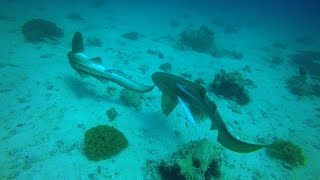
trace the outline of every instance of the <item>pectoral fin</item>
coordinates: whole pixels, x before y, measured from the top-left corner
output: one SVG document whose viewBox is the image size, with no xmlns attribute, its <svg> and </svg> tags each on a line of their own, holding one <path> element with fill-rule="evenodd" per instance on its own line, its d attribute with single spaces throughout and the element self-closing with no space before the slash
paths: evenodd
<svg viewBox="0 0 320 180">
<path fill-rule="evenodd" d="M 178 103 L 177 97 L 164 92 L 165 93 L 162 93 L 161 105 L 162 111 L 167 117 L 173 110 L 177 105 Z"/>
<path fill-rule="evenodd" d="M 210 130 L 216 130 L 217 128 L 214 123 L 211 122 L 211 125 Z"/>
<path fill-rule="evenodd" d="M 87 73 L 77 69 L 75 69 L 80 76 L 81 78 L 85 78 L 91 76 L 87 74 Z"/>
</svg>

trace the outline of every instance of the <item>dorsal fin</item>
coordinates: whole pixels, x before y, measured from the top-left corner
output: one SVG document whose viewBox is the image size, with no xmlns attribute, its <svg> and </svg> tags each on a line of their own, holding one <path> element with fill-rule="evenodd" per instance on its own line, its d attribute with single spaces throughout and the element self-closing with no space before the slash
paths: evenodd
<svg viewBox="0 0 320 180">
<path fill-rule="evenodd" d="M 80 32 L 76 32 L 73 37 L 72 42 L 72 53 L 79 53 L 84 52 L 84 46 L 82 34 Z"/>
<path fill-rule="evenodd" d="M 99 57 L 95 57 L 93 58 L 92 58 L 89 60 L 97 64 L 102 64 L 102 59 Z"/>
<path fill-rule="evenodd" d="M 202 101 L 205 97 L 206 95 L 206 89 L 202 86 L 200 86 L 200 96 Z"/>
</svg>

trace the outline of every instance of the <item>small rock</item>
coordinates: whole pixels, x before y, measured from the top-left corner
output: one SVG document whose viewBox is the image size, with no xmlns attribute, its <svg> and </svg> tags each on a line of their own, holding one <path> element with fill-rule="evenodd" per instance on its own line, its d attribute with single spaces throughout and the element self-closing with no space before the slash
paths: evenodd
<svg viewBox="0 0 320 180">
<path fill-rule="evenodd" d="M 320 144 L 312 144 L 312 146 L 316 149 L 320 151 Z"/>
<path fill-rule="evenodd" d="M 123 104 L 130 107 L 134 107 L 136 110 L 140 111 L 142 106 L 143 100 L 143 95 L 140 93 L 135 92 L 130 90 L 124 89 L 120 92 L 120 99 Z"/>
<path fill-rule="evenodd" d="M 109 96 L 115 96 L 116 94 L 116 88 L 114 87 L 108 87 L 107 86 L 106 91 Z"/>
<path fill-rule="evenodd" d="M 192 79 L 192 74 L 186 73 L 181 73 L 181 76 L 187 79 Z"/>
<path fill-rule="evenodd" d="M 204 85 L 205 83 L 203 79 L 203 78 L 200 77 L 198 78 L 194 81 L 195 83 L 200 85 Z"/>
<path fill-rule="evenodd" d="M 88 37 L 87 42 L 88 46 L 102 47 L 102 43 L 103 44 L 100 38 L 96 37 Z"/>
<path fill-rule="evenodd" d="M 122 37 L 126 39 L 133 40 L 135 41 L 139 39 L 139 33 L 137 32 L 128 32 L 123 34 L 122 33 Z"/>
<path fill-rule="evenodd" d="M 146 64 L 140 64 L 138 68 L 139 68 L 140 71 L 141 69 L 142 74 L 144 74 L 145 75 L 149 69 L 149 66 Z"/>
<path fill-rule="evenodd" d="M 106 111 L 107 118 L 108 116 L 109 121 L 113 121 L 118 115 L 118 114 L 114 107 L 111 108 Z"/>
<path fill-rule="evenodd" d="M 161 64 L 159 67 L 159 69 L 165 72 L 170 72 L 172 69 L 172 65 L 169 63 L 168 62 Z"/>
<path fill-rule="evenodd" d="M 310 118 L 306 119 L 304 123 L 308 126 L 314 128 L 319 128 L 320 127 L 320 123 L 319 119 L 315 118 Z"/>
<path fill-rule="evenodd" d="M 50 59 L 54 57 L 56 55 L 53 53 L 47 53 L 40 55 L 40 58 L 45 59 Z"/>
<path fill-rule="evenodd" d="M 89 173 L 88 176 L 88 178 L 93 180 L 94 178 L 95 180 L 95 176 L 94 173 Z"/>
<path fill-rule="evenodd" d="M 74 21 L 83 21 L 84 20 L 80 14 L 81 13 L 75 12 L 73 12 L 68 14 L 67 13 L 66 18 L 71 20 Z"/>
<path fill-rule="evenodd" d="M 101 174 L 102 168 L 100 165 L 98 166 L 97 167 L 97 173 L 100 174 Z"/>
<path fill-rule="evenodd" d="M 290 164 L 288 163 L 282 163 L 282 166 L 287 169 L 289 170 L 293 170 L 294 167 Z"/>
</svg>

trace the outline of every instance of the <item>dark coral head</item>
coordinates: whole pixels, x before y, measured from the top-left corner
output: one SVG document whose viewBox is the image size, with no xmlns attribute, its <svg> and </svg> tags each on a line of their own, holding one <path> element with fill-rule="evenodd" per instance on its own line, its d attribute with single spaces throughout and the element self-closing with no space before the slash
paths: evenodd
<svg viewBox="0 0 320 180">
<path fill-rule="evenodd" d="M 178 164 L 170 165 L 166 164 L 163 160 L 158 167 L 158 171 L 162 179 L 167 180 L 186 180 L 186 177 L 182 174 L 181 169 L 181 168 Z"/>
<path fill-rule="evenodd" d="M 221 176 L 220 165 L 219 160 L 215 159 L 213 159 L 209 165 L 207 169 L 204 174 L 206 180 L 208 179 L 215 178 L 219 178 Z"/>
<path fill-rule="evenodd" d="M 32 19 L 24 24 L 22 27 L 22 32 L 27 41 L 32 43 L 43 42 L 49 39 L 50 40 L 55 40 L 58 38 L 62 37 L 64 34 L 62 29 L 60 28 L 54 23 L 53 22 L 41 19 Z"/>
</svg>

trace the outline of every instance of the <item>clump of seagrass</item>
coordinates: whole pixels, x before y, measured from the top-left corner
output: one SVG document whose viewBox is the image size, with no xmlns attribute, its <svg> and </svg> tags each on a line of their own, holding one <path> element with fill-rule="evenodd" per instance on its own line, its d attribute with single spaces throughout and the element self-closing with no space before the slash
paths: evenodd
<svg viewBox="0 0 320 180">
<path fill-rule="evenodd" d="M 221 149 L 214 146 L 214 144 L 205 139 L 201 139 L 203 140 L 193 141 L 184 145 L 176 152 L 172 154 L 169 158 L 162 160 L 159 162 L 153 161 L 149 161 L 147 165 L 147 169 L 149 170 L 148 174 L 152 174 L 155 179 L 174 179 L 176 180 L 203 179 L 207 180 L 212 179 L 220 179 L 223 175 L 220 168 L 221 164 L 220 161 Z"/>
<path fill-rule="evenodd" d="M 197 52 L 204 53 L 209 53 L 213 50 L 214 46 L 214 32 L 204 25 L 203 25 L 198 29 L 187 29 L 183 30 L 180 34 L 180 38 L 178 42 L 179 45 L 183 48 L 188 48 L 193 50 Z"/>
<path fill-rule="evenodd" d="M 60 28 L 54 23 L 53 22 L 41 19 L 34 19 L 27 21 L 22 27 L 22 32 L 24 36 L 27 41 L 33 43 L 44 42 L 48 40 L 56 40 L 59 38 L 63 37 L 64 34 L 62 29 Z"/>
<path fill-rule="evenodd" d="M 123 134 L 122 132 L 115 128 L 107 125 L 100 125 L 90 129 L 85 132 L 84 147 L 84 152 L 88 159 L 95 161 L 104 160 L 113 156 L 119 153 L 128 146 L 128 142 L 126 138 Z"/>
<path fill-rule="evenodd" d="M 216 93 L 214 94 L 220 95 L 237 103 L 241 105 L 249 104 L 250 100 L 250 96 L 248 91 L 245 86 L 249 83 L 253 83 L 252 81 L 248 79 L 244 79 L 240 73 L 238 72 L 231 72 L 227 73 L 225 70 L 221 70 L 220 72 L 215 75 L 212 85 L 212 90 Z"/>
<path fill-rule="evenodd" d="M 226 56 L 235 59 L 242 59 L 244 55 L 240 52 L 233 50 L 225 49 L 221 49 L 217 47 L 215 43 L 214 32 L 208 27 L 204 25 L 203 25 L 196 29 L 192 28 L 188 28 L 182 31 L 180 34 L 177 44 L 181 49 L 188 49 L 201 53 L 205 53 L 210 55 L 214 57 L 224 57 Z"/>
<path fill-rule="evenodd" d="M 299 146 L 290 141 L 281 140 L 277 140 L 267 148 L 267 154 L 271 157 L 279 160 L 284 163 L 285 163 L 293 168 L 296 167 L 300 166 L 304 166 L 306 163 L 306 157 L 305 157 L 303 149 Z"/>
<path fill-rule="evenodd" d="M 143 97 L 141 93 L 136 92 L 126 89 L 122 89 L 120 93 L 120 99 L 123 104 L 127 106 L 132 107 L 139 111 L 140 109 L 141 111 Z"/>
</svg>

